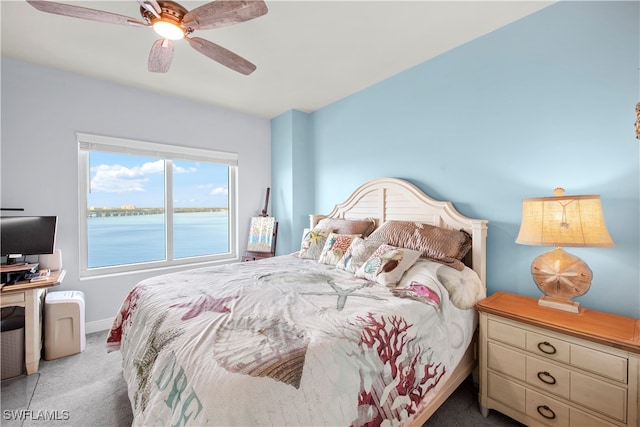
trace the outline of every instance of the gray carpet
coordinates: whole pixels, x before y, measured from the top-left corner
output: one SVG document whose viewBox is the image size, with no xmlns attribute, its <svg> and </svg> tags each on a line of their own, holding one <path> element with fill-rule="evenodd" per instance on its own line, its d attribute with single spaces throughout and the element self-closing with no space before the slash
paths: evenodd
<svg viewBox="0 0 640 427">
<path fill-rule="evenodd" d="M 1 390 L 2 426 L 49 426 L 108 427 L 131 426 L 132 414 L 122 373 L 120 352 L 107 353 L 105 349 L 106 331 L 87 335 L 85 352 L 50 361 L 41 360 L 39 374 L 26 375 L 3 381 Z M 12 413 L 7 410 L 26 410 L 22 420 L 16 419 Z M 55 418 L 46 422 L 43 417 Z"/>
<path fill-rule="evenodd" d="M 132 414 L 125 383 L 122 376 L 120 352 L 107 353 L 105 349 L 106 331 L 87 335 L 87 343 L 85 352 L 51 361 L 41 361 L 39 373 L 29 376 L 25 375 L 2 381 L 1 394 L 2 417 L 0 424 L 7 427 L 54 426 L 65 427 L 69 426 L 88 427 L 119 427 L 130 426 L 132 422 Z M 503 426 L 522 426 L 519 423 L 495 411 L 490 411 L 489 417 L 485 418 L 480 414 L 477 401 L 477 389 L 469 378 L 458 389 L 426 423 L 425 427 L 455 426 L 460 427 Z"/>
</svg>

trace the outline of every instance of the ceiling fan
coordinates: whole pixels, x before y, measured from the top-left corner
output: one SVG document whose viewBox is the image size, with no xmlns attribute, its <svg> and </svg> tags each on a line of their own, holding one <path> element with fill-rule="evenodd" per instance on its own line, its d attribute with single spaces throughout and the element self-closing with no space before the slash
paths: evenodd
<svg viewBox="0 0 640 427">
<path fill-rule="evenodd" d="M 189 36 L 195 31 L 223 27 L 247 21 L 265 15 L 268 10 L 263 0 L 216 0 L 189 11 L 177 2 L 165 0 L 138 0 L 142 20 L 104 11 L 49 1 L 26 0 L 29 4 L 40 11 L 94 21 L 126 25 L 152 27 L 162 37 L 153 44 L 148 61 L 148 69 L 152 72 L 164 73 L 168 71 L 172 61 L 174 50 L 173 40 L 186 39 L 190 46 L 202 54 L 233 70 L 246 75 L 250 74 L 257 68 L 254 64 L 225 48 L 205 39 Z"/>
</svg>

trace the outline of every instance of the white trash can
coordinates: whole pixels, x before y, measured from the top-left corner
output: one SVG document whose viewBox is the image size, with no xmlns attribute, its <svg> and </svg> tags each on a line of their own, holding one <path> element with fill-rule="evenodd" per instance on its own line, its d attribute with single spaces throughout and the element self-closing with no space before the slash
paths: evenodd
<svg viewBox="0 0 640 427">
<path fill-rule="evenodd" d="M 85 328 L 85 306 L 84 293 L 80 291 L 57 291 L 48 293 L 45 300 L 44 315 L 44 360 L 52 360 L 84 351 L 86 345 Z"/>
</svg>

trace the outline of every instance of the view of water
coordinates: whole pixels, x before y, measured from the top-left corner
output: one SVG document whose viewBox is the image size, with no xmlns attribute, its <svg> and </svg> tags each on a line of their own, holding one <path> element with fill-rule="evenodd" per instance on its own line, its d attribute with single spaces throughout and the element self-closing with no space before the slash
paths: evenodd
<svg viewBox="0 0 640 427">
<path fill-rule="evenodd" d="M 165 260 L 165 246 L 164 215 L 132 215 L 130 216 L 93 217 L 87 218 L 88 228 L 88 267 L 91 268 Z M 228 221 L 226 210 L 217 212 L 174 213 L 174 259 L 229 252 Z"/>
</svg>

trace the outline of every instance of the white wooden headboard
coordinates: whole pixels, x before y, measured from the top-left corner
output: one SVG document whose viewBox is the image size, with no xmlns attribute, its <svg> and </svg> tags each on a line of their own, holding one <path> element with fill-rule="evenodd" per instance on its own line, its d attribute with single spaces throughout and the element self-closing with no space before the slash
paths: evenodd
<svg viewBox="0 0 640 427">
<path fill-rule="evenodd" d="M 463 229 L 469 233 L 472 237 L 471 261 L 469 266 L 477 273 L 486 289 L 486 250 L 487 220 L 469 218 L 459 213 L 450 202 L 434 200 L 410 183 L 404 180 L 395 178 L 381 178 L 366 182 L 356 189 L 346 201 L 336 205 L 330 213 L 325 215 L 310 214 L 310 227 L 312 228 L 323 218 L 338 218 L 351 219 L 374 218 L 379 225 L 388 220 L 414 221 L 458 230 Z"/>
</svg>

